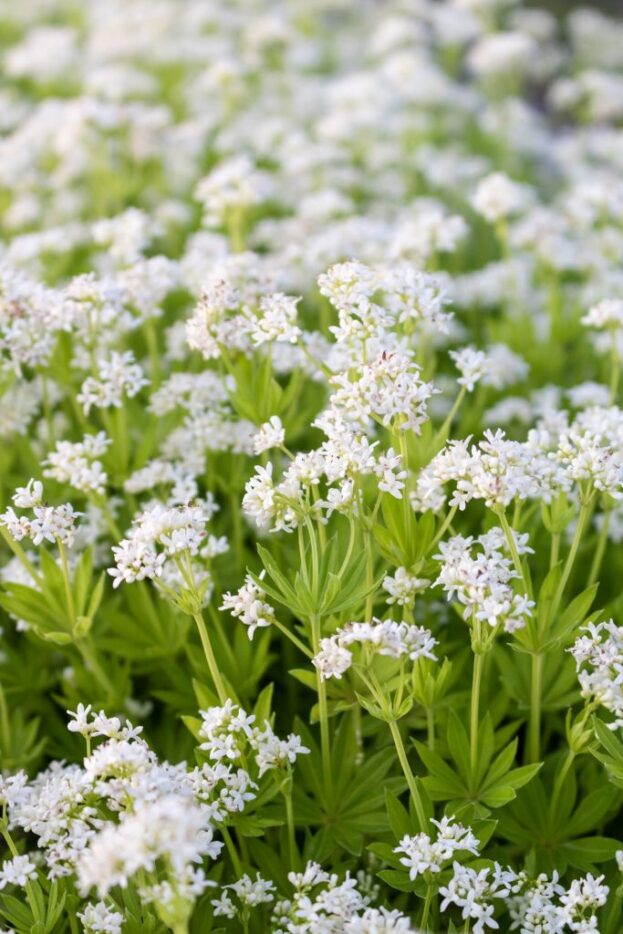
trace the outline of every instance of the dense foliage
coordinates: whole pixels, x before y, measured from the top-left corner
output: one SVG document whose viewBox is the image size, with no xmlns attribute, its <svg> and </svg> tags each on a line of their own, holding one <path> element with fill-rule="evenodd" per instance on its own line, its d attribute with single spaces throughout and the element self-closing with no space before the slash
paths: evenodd
<svg viewBox="0 0 623 934">
<path fill-rule="evenodd" d="M 622 931 L 623 681 L 623 408 L 623 24 L 582 9 L 560 24 L 548 12 L 503 0 L 1 0 L 3 78 L 0 93 L 0 497 L 0 835 L 0 919 L 16 934 L 200 934 L 211 931 L 298 934 L 518 931 L 527 934 Z"/>
</svg>

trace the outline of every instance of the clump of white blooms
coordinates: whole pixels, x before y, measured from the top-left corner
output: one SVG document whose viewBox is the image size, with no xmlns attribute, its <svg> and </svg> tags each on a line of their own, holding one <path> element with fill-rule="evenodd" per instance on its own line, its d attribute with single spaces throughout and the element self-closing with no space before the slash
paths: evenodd
<svg viewBox="0 0 623 934">
<path fill-rule="evenodd" d="M 364 658 L 370 659 L 376 654 L 396 659 L 407 659 L 414 662 L 421 658 L 437 659 L 433 651 L 437 641 L 427 629 L 406 623 L 374 618 L 371 623 L 361 622 L 351 622 L 333 635 L 320 641 L 320 651 L 312 661 L 323 679 L 340 678 L 353 664 L 353 650 L 357 647 L 361 649 Z"/>
<path fill-rule="evenodd" d="M 402 838 L 398 847 L 394 848 L 394 852 L 400 854 L 400 862 L 408 871 L 411 882 L 424 873 L 439 873 L 447 862 L 453 859 L 458 851 L 469 852 L 478 857 L 480 843 L 469 827 L 465 827 L 451 818 L 445 817 L 438 821 L 431 818 L 431 823 L 437 828 L 437 835 L 434 840 L 427 834 L 422 832 L 414 836 L 407 835 Z"/>
<path fill-rule="evenodd" d="M 526 206 L 527 198 L 525 189 L 502 173 L 496 172 L 481 180 L 473 195 L 472 203 L 475 210 L 491 223 L 495 223 L 505 219 L 521 210 Z"/>
<path fill-rule="evenodd" d="M 210 583 L 209 573 L 202 567 L 195 570 L 192 559 L 199 555 L 203 548 L 218 552 L 220 548 L 213 549 L 207 529 L 207 525 L 219 507 L 210 497 L 191 505 L 167 506 L 161 503 L 156 503 L 137 516 L 128 537 L 112 548 L 116 566 L 107 572 L 113 577 L 113 586 L 149 579 L 160 579 L 171 569 L 167 582 L 191 590 L 202 587 L 204 598 Z"/>
<path fill-rule="evenodd" d="M 58 441 L 54 451 L 49 454 L 45 462 L 46 468 L 43 475 L 62 483 L 66 483 L 83 492 L 102 496 L 105 492 L 108 477 L 99 458 L 105 454 L 111 442 L 104 432 L 100 432 L 96 435 L 86 435 L 81 442 Z"/>
<path fill-rule="evenodd" d="M 260 454 L 273 448 L 278 448 L 283 446 L 285 439 L 285 430 L 279 416 L 272 416 L 269 421 L 261 425 L 253 440 L 255 454 Z"/>
<path fill-rule="evenodd" d="M 229 611 L 233 617 L 237 618 L 247 627 L 248 637 L 252 639 L 257 629 L 271 626 L 274 622 L 274 610 L 266 601 L 262 599 L 265 595 L 256 581 L 248 573 L 244 583 L 235 594 L 229 593 L 224 594 L 221 609 Z"/>
<path fill-rule="evenodd" d="M 223 916 L 232 919 L 238 916 L 244 916 L 245 911 L 258 905 L 270 903 L 274 900 L 274 884 L 270 881 L 264 879 L 258 874 L 256 878 L 252 880 L 246 873 L 234 883 L 223 887 L 220 898 L 212 900 L 215 916 Z"/>
<path fill-rule="evenodd" d="M 274 934 L 296 934 L 303 929 L 318 934 L 322 931 L 353 930 L 366 930 L 366 927 L 357 927 L 355 920 L 360 912 L 365 912 L 370 902 L 369 896 L 358 889 L 358 881 L 348 873 L 341 881 L 337 874 L 324 871 L 318 863 L 309 861 L 302 872 L 289 872 L 288 881 L 293 889 L 292 896 L 276 903 L 271 921 Z M 348 929 L 347 922 L 354 926 Z"/>
<path fill-rule="evenodd" d="M 467 623 L 475 620 L 484 622 L 494 629 L 501 627 L 507 632 L 513 632 L 524 627 L 531 616 L 534 605 L 526 593 L 517 590 L 516 582 L 522 577 L 513 566 L 509 553 L 509 545 L 501 528 L 494 528 L 477 538 L 456 536 L 440 544 L 439 559 L 441 563 L 440 573 L 434 585 L 442 586 L 450 601 L 456 599 L 463 608 L 463 617 Z M 527 544 L 528 536 L 512 533 L 518 555 L 528 554 L 533 551 Z"/>
<path fill-rule="evenodd" d="M 609 724 L 612 730 L 623 726 L 623 691 L 621 674 L 623 670 L 623 627 L 619 627 L 611 619 L 597 624 L 591 622 L 582 630 L 587 634 L 579 636 L 570 650 L 574 658 L 583 697 L 604 707 L 614 715 L 615 719 Z"/>
<path fill-rule="evenodd" d="M 310 750 L 303 745 L 299 736 L 291 734 L 284 740 L 277 738 L 269 723 L 265 722 L 263 728 L 256 724 L 256 716 L 248 714 L 229 699 L 223 707 L 213 707 L 206 711 L 201 711 L 202 722 L 199 732 L 202 742 L 199 748 L 206 752 L 211 760 L 218 762 L 223 760 L 244 762 L 247 755 L 253 755 L 261 776 L 270 769 L 282 769 L 295 763 L 298 756 L 308 754 Z"/>
<path fill-rule="evenodd" d="M 409 573 L 407 569 L 403 567 L 398 567 L 394 574 L 385 576 L 383 580 L 383 587 L 388 595 L 386 602 L 390 605 L 394 604 L 405 607 L 412 607 L 417 594 L 427 588 L 430 584 L 430 580 L 418 577 L 413 574 Z"/>
<path fill-rule="evenodd" d="M 469 920 L 473 922 L 470 928 L 475 934 L 484 934 L 488 929 L 498 929 L 499 925 L 494 917 L 496 906 L 510 895 L 517 877 L 512 870 L 503 868 L 496 862 L 493 867 L 477 870 L 454 861 L 452 869 L 452 875 L 447 885 L 441 887 L 439 892 L 442 899 L 440 908 L 443 913 L 450 905 L 458 906 L 463 921 Z"/>
<path fill-rule="evenodd" d="M 81 514 L 75 511 L 70 502 L 54 507 L 45 502 L 42 482 L 31 478 L 26 487 L 17 489 L 12 498 L 15 507 L 33 512 L 31 516 L 25 515 L 18 515 L 13 507 L 9 507 L 0 516 L 0 523 L 17 543 L 28 537 L 37 547 L 46 541 L 52 544 L 60 543 L 68 547 L 73 545 L 76 529 L 76 523 Z"/>
<path fill-rule="evenodd" d="M 83 912 L 79 912 L 77 916 L 84 926 L 85 930 L 88 934 L 121 934 L 123 926 L 124 917 L 120 912 L 109 906 L 103 900 L 93 904 L 88 904 L 85 908 Z"/>
<path fill-rule="evenodd" d="M 87 416 L 92 407 L 107 409 L 112 407 L 117 408 L 122 407 L 124 395 L 131 399 L 137 395 L 148 382 L 140 365 L 136 363 L 133 353 L 129 351 L 122 354 L 114 351 L 110 357 L 99 361 L 97 365 L 96 375 L 88 377 L 84 382 L 77 398 Z"/>
</svg>

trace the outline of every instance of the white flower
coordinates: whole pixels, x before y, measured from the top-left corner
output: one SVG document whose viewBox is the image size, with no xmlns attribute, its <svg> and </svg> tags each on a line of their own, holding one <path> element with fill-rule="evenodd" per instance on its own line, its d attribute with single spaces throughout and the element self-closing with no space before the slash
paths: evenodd
<svg viewBox="0 0 623 934">
<path fill-rule="evenodd" d="M 301 335 L 300 329 L 297 325 L 297 305 L 300 300 L 280 293 L 275 293 L 261 297 L 258 316 L 253 318 L 251 326 L 251 337 L 256 347 L 268 342 L 279 341 L 296 343 Z"/>
<path fill-rule="evenodd" d="M 481 350 L 469 347 L 465 347 L 458 351 L 450 351 L 449 355 L 454 361 L 457 368 L 461 374 L 458 383 L 466 388 L 468 392 L 472 392 L 476 383 L 480 381 L 487 371 L 487 355 Z"/>
<path fill-rule="evenodd" d="M 462 616 L 469 623 L 473 617 L 487 623 L 493 628 L 502 623 L 506 632 L 512 632 L 525 626 L 534 606 L 526 594 L 517 593 L 513 583 L 519 576 L 508 556 L 508 545 L 502 529 L 495 527 L 477 539 L 456 536 L 439 544 L 440 552 L 435 557 L 441 561 L 440 574 L 434 584 L 443 586 L 449 600 L 458 600 L 465 608 Z M 518 553 L 525 553 L 527 548 L 527 536 L 519 536 L 513 532 Z"/>
<path fill-rule="evenodd" d="M 223 602 L 220 609 L 229 611 L 236 618 L 240 619 L 242 623 L 248 627 L 248 638 L 252 639 L 257 629 L 267 627 L 274 623 L 274 609 L 261 598 L 265 596 L 260 587 L 248 573 L 245 582 L 235 595 L 228 592 L 223 595 Z"/>
<path fill-rule="evenodd" d="M 101 901 L 94 904 L 90 904 L 85 907 L 84 911 L 78 913 L 77 916 L 83 924 L 87 934 L 121 934 L 124 920 L 124 916 L 113 908 L 108 906 L 105 902 Z"/>
<path fill-rule="evenodd" d="M 444 864 L 453 859 L 455 853 L 461 851 L 469 852 L 476 856 L 479 852 L 479 842 L 469 827 L 454 822 L 454 817 L 444 817 L 439 821 L 430 819 L 437 829 L 437 837 L 434 841 L 430 836 L 423 832 L 413 836 L 405 835 L 394 849 L 395 854 L 404 854 L 399 861 L 409 870 L 409 878 L 413 881 L 420 875 L 427 872 L 438 873 L 444 868 Z"/>
<path fill-rule="evenodd" d="M 250 744 L 255 751 L 260 777 L 268 770 L 284 768 L 288 764 L 294 764 L 299 755 L 309 754 L 310 750 L 302 744 L 300 737 L 295 734 L 290 734 L 285 741 L 276 736 L 269 724 L 265 723 L 264 730 L 254 729 L 250 738 Z"/>
<path fill-rule="evenodd" d="M 588 312 L 581 319 L 582 323 L 587 326 L 599 329 L 619 329 L 623 328 L 623 300 L 619 299 L 605 299 L 590 308 Z"/>
<path fill-rule="evenodd" d="M 63 441 L 57 442 L 55 451 L 51 452 L 43 463 L 47 467 L 43 476 L 52 478 L 61 483 L 66 483 L 83 492 L 104 495 L 108 478 L 101 463 L 97 458 L 105 453 L 111 442 L 103 431 L 95 435 L 86 435 L 82 442 L 74 443 Z"/>
<path fill-rule="evenodd" d="M 437 643 L 428 629 L 405 623 L 374 618 L 371 623 L 351 622 L 329 638 L 321 639 L 320 650 L 313 659 L 313 663 L 324 679 L 335 677 L 339 678 L 350 667 L 353 659 L 352 652 L 354 645 L 365 646 L 370 652 L 394 658 L 406 657 L 414 662 L 421 658 L 437 659 L 432 650 Z"/>
<path fill-rule="evenodd" d="M 142 367 L 136 363 L 134 355 L 130 350 L 123 353 L 113 352 L 109 357 L 98 360 L 97 375 L 87 377 L 83 384 L 77 399 L 83 407 L 84 412 L 88 415 L 92 407 L 102 408 L 121 407 L 124 394 L 130 398 L 137 395 L 149 382 L 144 375 Z"/>
<path fill-rule="evenodd" d="M 281 419 L 277 416 L 272 416 L 268 422 L 262 424 L 259 429 L 253 440 L 255 454 L 259 454 L 272 448 L 279 448 L 284 444 L 285 438 L 285 430 L 282 424 Z"/>
<path fill-rule="evenodd" d="M 395 604 L 402 606 L 412 606 L 415 599 L 416 594 L 425 589 L 430 583 L 429 579 L 419 578 L 414 575 L 409 573 L 405 567 L 399 567 L 393 576 L 387 575 L 383 580 L 383 587 L 389 595 L 386 602 L 390 605 Z"/>
<path fill-rule="evenodd" d="M 577 639 L 570 651 L 575 660 L 583 698 L 594 700 L 615 715 L 615 720 L 609 725 L 613 729 L 623 726 L 623 627 L 617 627 L 612 619 L 606 622 L 587 624 L 582 631 L 586 633 Z"/>
<path fill-rule="evenodd" d="M 477 187 L 472 200 L 473 208 L 488 221 L 494 223 L 507 218 L 525 207 L 527 202 L 525 188 L 513 181 L 501 172 L 496 172 L 482 179 Z"/>
<path fill-rule="evenodd" d="M 28 855 L 18 855 L 0 864 L 0 890 L 10 885 L 25 887 L 28 882 L 36 879 L 37 874 L 36 867 Z"/>
<path fill-rule="evenodd" d="M 494 863 L 493 869 L 485 868 L 479 871 L 462 865 L 455 861 L 453 865 L 453 874 L 448 884 L 439 888 L 439 893 L 442 898 L 440 909 L 442 914 L 451 903 L 460 908 L 463 920 L 472 919 L 475 923 L 470 929 L 476 934 L 484 934 L 487 928 L 498 929 L 499 925 L 494 918 L 495 901 L 507 898 L 517 877 L 512 870 L 502 868 L 498 863 Z"/>
</svg>

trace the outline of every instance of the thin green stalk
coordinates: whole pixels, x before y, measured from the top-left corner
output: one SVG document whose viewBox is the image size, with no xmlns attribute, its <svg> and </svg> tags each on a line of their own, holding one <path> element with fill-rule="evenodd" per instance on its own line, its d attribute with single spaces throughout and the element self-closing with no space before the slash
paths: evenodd
<svg viewBox="0 0 623 934">
<path fill-rule="evenodd" d="M 432 708 L 428 707 L 426 708 L 427 726 L 427 738 L 428 746 L 431 751 L 434 751 L 435 747 L 435 737 L 434 716 L 434 712 Z"/>
<path fill-rule="evenodd" d="M 242 866 L 235 845 L 227 827 L 223 825 L 220 829 L 229 855 L 233 865 L 237 878 L 242 877 Z"/>
<path fill-rule="evenodd" d="M 425 932 L 428 931 L 428 920 L 432 903 L 434 891 L 432 886 L 428 884 L 420 925 L 421 929 Z"/>
<path fill-rule="evenodd" d="M 557 564 L 559 559 L 560 541 L 560 533 L 553 533 L 551 537 L 550 556 L 550 570 Z"/>
<path fill-rule="evenodd" d="M 158 339 L 153 318 L 149 317 L 144 321 L 143 332 L 144 333 L 150 361 L 150 371 L 151 387 L 152 391 L 158 387 L 160 383 L 160 351 L 158 345 Z"/>
<path fill-rule="evenodd" d="M 203 616 L 200 612 L 192 614 L 198 629 L 204 652 L 212 680 L 216 689 L 221 705 L 225 705 L 229 696 L 224 684 L 216 659 Z"/>
<path fill-rule="evenodd" d="M 2 684 L 0 681 L 0 722 L 2 730 L 3 739 L 5 739 L 7 749 L 10 749 L 11 745 L 11 729 L 4 689 Z"/>
<path fill-rule="evenodd" d="M 474 655 L 470 709 L 470 764 L 472 776 L 475 775 L 478 763 L 478 755 L 479 747 L 478 738 L 480 693 L 484 655 L 478 651 Z"/>
<path fill-rule="evenodd" d="M 229 494 L 229 514 L 232 520 L 232 540 L 234 561 L 238 570 L 244 568 L 244 531 L 241 519 L 240 504 L 238 496 L 234 491 Z"/>
<path fill-rule="evenodd" d="M 415 777 L 411 768 L 397 722 L 394 720 L 389 720 L 389 725 L 396 750 L 415 808 L 416 812 L 422 831 L 426 830 L 428 823 Z"/>
<path fill-rule="evenodd" d="M 72 628 L 76 622 L 76 617 L 72 585 L 70 575 L 66 549 L 64 543 L 57 537 L 57 542 L 60 556 L 68 615 Z"/>
<path fill-rule="evenodd" d="M 366 568 L 366 582 L 367 594 L 365 608 L 365 617 L 366 623 L 370 621 L 373 615 L 374 601 L 373 585 L 374 583 L 374 559 L 372 547 L 372 541 L 370 533 L 366 530 L 364 533 L 365 548 L 367 557 Z"/>
<path fill-rule="evenodd" d="M 559 584 L 552 603 L 550 619 L 553 620 L 560 606 L 568 580 L 576 558 L 579 547 L 591 510 L 591 502 L 586 502 L 581 505 L 580 511 L 572 544 L 563 569 Z"/>
<path fill-rule="evenodd" d="M 458 506 L 454 505 L 450 509 L 442 523 L 438 531 L 432 541 L 427 552 L 429 553 L 434 549 L 452 523 L 457 511 Z"/>
<path fill-rule="evenodd" d="M 450 410 L 438 432 L 435 435 L 433 443 L 434 448 L 436 448 L 444 442 L 454 418 L 458 411 L 466 395 L 466 387 L 462 385 Z"/>
<path fill-rule="evenodd" d="M 289 864 L 294 870 L 299 863 L 299 857 L 296 843 L 294 818 L 292 796 L 292 780 L 290 779 L 287 784 L 287 789 L 282 792 L 284 798 L 286 810 L 286 819 L 288 836 L 289 856 Z"/>
<path fill-rule="evenodd" d="M 310 518 L 306 514 L 305 521 L 305 525 L 307 529 L 310 541 L 312 561 L 312 590 L 315 594 L 319 578 L 319 558 L 318 547 L 314 528 Z"/>
<path fill-rule="evenodd" d="M 309 658 L 313 658 L 313 654 L 305 644 L 281 622 L 275 617 L 271 623 L 283 634 L 305 655 Z"/>
<path fill-rule="evenodd" d="M 318 706 L 321 741 L 321 751 L 323 774 L 325 785 L 327 792 L 331 791 L 332 785 L 330 750 L 330 733 L 326 689 L 326 685 L 319 669 L 316 668 L 316 684 L 318 699 Z M 309 618 L 312 638 L 312 644 L 314 655 L 318 654 L 320 647 L 320 619 L 315 615 Z"/>
<path fill-rule="evenodd" d="M 598 535 L 597 544 L 590 570 L 587 585 L 589 588 L 596 581 L 600 571 L 607 542 L 611 515 L 611 509 L 604 512 L 602 525 Z"/>
<path fill-rule="evenodd" d="M 613 404 L 617 401 L 620 377 L 620 361 L 614 331 L 612 337 L 611 357 L 610 392 L 610 403 Z"/>
<path fill-rule="evenodd" d="M 511 556 L 517 573 L 521 578 L 527 594 L 531 596 L 531 588 L 530 583 L 525 574 L 517 546 L 516 540 L 512 529 L 508 522 L 506 515 L 503 509 L 499 509 L 497 513 L 508 544 Z"/>
<path fill-rule="evenodd" d="M 562 788 L 575 757 L 574 749 L 569 749 L 562 768 L 556 777 L 550 804 L 550 812 L 554 814 Z"/>
<path fill-rule="evenodd" d="M 541 718 L 542 684 L 543 654 L 539 652 L 534 652 L 531 657 L 531 681 L 530 708 L 528 728 L 528 758 L 530 762 L 538 762 L 540 758 L 540 734 Z"/>
<path fill-rule="evenodd" d="M 355 524 L 351 515 L 349 517 L 349 537 L 347 549 L 344 559 L 338 573 L 338 578 L 341 578 L 349 563 L 351 558 L 355 539 Z"/>
</svg>

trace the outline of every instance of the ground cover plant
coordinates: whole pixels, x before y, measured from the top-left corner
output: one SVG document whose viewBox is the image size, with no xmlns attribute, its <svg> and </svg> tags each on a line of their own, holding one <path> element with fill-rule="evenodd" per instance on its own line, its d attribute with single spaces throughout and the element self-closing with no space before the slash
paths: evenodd
<svg viewBox="0 0 623 934">
<path fill-rule="evenodd" d="M 201 934 L 212 931 L 295 934 L 518 931 L 533 934 L 623 931 L 623 596 L 623 409 L 623 23 L 588 8 L 565 19 L 510 0 L 86 0 L 2 0 L 0 114 L 0 616 L 0 925 L 18 934 Z"/>
</svg>

